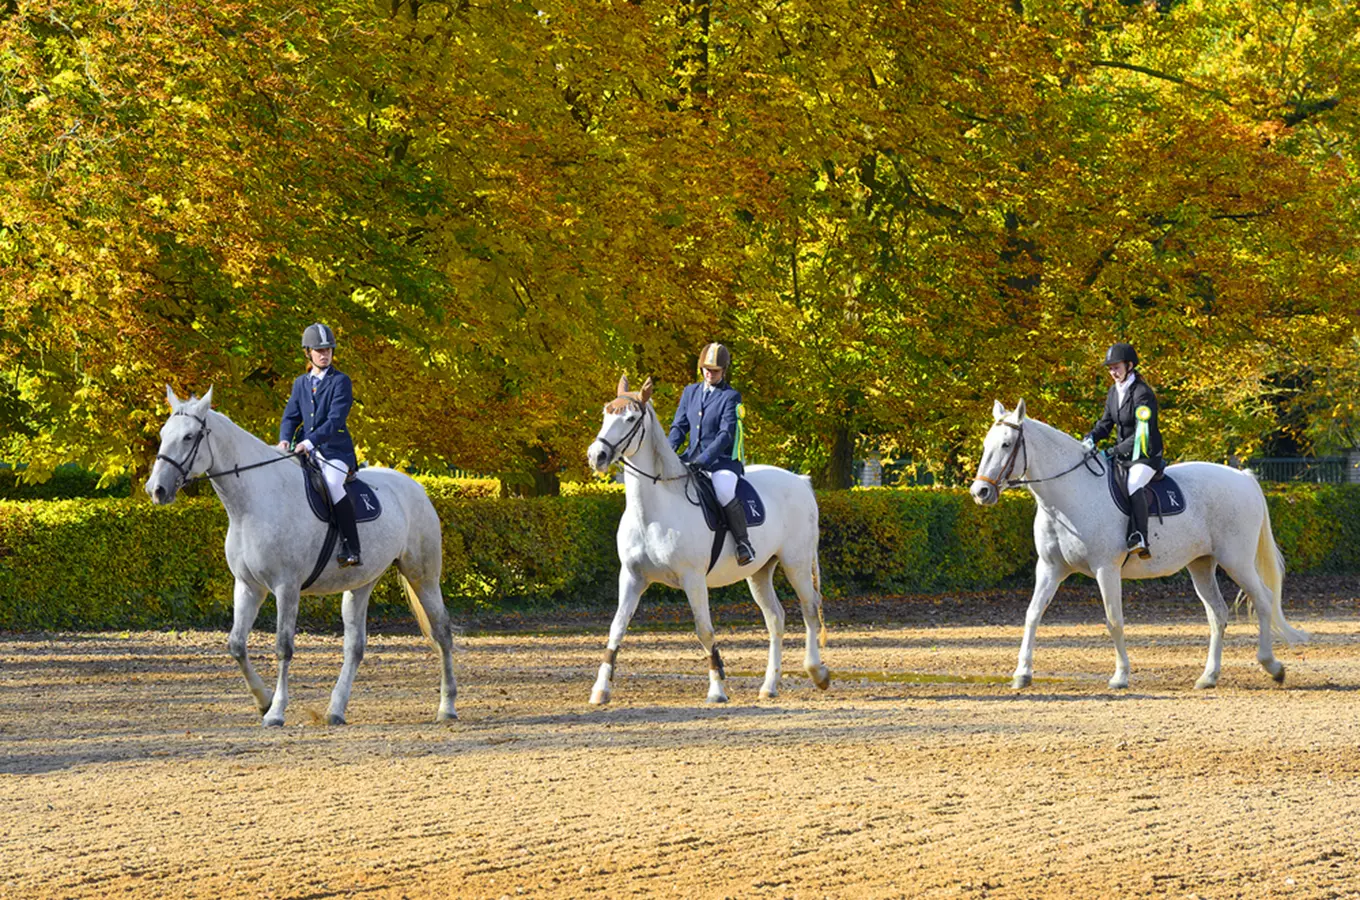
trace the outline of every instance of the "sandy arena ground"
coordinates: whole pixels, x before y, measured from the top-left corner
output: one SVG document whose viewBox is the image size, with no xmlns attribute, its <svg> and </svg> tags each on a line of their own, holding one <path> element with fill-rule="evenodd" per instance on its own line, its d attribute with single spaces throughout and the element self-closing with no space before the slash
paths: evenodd
<svg viewBox="0 0 1360 900">
<path fill-rule="evenodd" d="M 1208 635 L 1198 604 L 1126 603 L 1133 685 L 1124 693 L 1106 689 L 1114 654 L 1091 598 L 1058 599 L 1039 635 L 1034 688 L 1011 691 L 1024 598 L 990 599 L 989 617 L 888 603 L 855 618 L 828 606 L 832 690 L 818 693 L 801 673 L 802 629 L 791 621 L 783 696 L 756 701 L 766 644 L 753 607 L 719 611 L 732 703 L 705 707 L 706 667 L 692 633 L 667 629 L 684 610 L 644 611 L 623 649 L 612 707 L 587 706 L 609 612 L 591 611 L 571 633 L 478 631 L 465 635 L 458 663 L 460 721 L 448 727 L 428 723 L 437 703 L 437 658 L 416 636 L 387 632 L 373 637 L 343 729 L 318 725 L 341 660 L 337 634 L 300 635 L 287 728 L 263 730 L 220 632 L 0 636 L 0 894 L 4 897 L 620 897 L 1360 897 L 1360 622 L 1351 593 L 1288 613 L 1316 637 L 1306 648 L 1276 648 L 1289 673 L 1281 689 L 1255 664 L 1255 623 L 1231 624 L 1219 689 L 1196 693 Z M 272 637 L 257 632 L 251 648 L 272 677 Z"/>
</svg>

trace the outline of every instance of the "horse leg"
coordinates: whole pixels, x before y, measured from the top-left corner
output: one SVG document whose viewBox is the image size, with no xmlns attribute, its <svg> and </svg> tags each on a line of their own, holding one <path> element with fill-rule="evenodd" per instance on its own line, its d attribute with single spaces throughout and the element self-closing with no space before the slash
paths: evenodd
<svg viewBox="0 0 1360 900">
<path fill-rule="evenodd" d="M 344 659 L 339 677 L 333 690 L 326 721 L 331 725 L 346 725 L 345 714 L 357 669 L 363 658 L 366 646 L 366 616 L 369 600 L 376 585 L 376 581 L 355 590 L 345 592 L 342 601 L 342 619 L 344 626 Z"/>
<path fill-rule="evenodd" d="M 264 715 L 263 725 L 276 727 L 284 725 L 284 715 L 288 701 L 287 690 L 288 673 L 294 650 L 294 641 L 300 598 L 297 586 L 290 586 L 284 590 L 274 589 L 277 610 L 276 655 L 278 666 L 277 682 L 272 702 Z"/>
<path fill-rule="evenodd" d="M 1032 685 L 1033 656 L 1038 626 L 1058 587 L 1067 574 L 1061 567 L 1041 558 L 1037 565 L 1035 586 L 1026 615 L 1024 630 L 1016 670 L 1011 684 L 1014 689 L 1021 689 Z"/>
<path fill-rule="evenodd" d="M 759 694 L 762 700 L 777 697 L 782 668 L 782 646 L 785 624 L 785 611 L 774 589 L 773 576 L 777 561 L 772 558 L 759 570 L 746 579 L 754 599 L 762 611 L 770 638 L 769 654 L 766 675 Z"/>
<path fill-rule="evenodd" d="M 229 634 L 228 645 L 229 652 L 239 665 L 261 716 L 269 709 L 272 699 L 271 694 L 249 660 L 248 651 L 248 638 L 267 592 L 236 578 L 234 589 L 233 625 Z"/>
<path fill-rule="evenodd" d="M 784 572 L 799 598 L 802 615 L 805 623 L 806 641 L 804 668 L 816 687 L 822 690 L 828 689 L 830 684 L 830 669 L 822 662 L 820 651 L 825 642 L 825 628 L 822 612 L 822 598 L 819 586 L 820 581 L 818 565 L 815 556 L 810 564 L 791 565 L 781 557 Z"/>
<path fill-rule="evenodd" d="M 1259 630 L 1259 640 L 1257 656 L 1258 662 L 1276 682 L 1282 684 L 1285 677 L 1285 667 L 1274 657 L 1272 631 L 1272 612 L 1273 594 L 1257 573 L 1255 559 L 1249 555 L 1245 563 L 1239 563 L 1220 560 L 1221 565 L 1232 580 L 1249 595 L 1253 602 Z"/>
<path fill-rule="evenodd" d="M 612 691 L 612 682 L 619 647 L 647 585 L 643 577 L 625 566 L 620 569 L 618 585 L 618 607 L 612 623 L 605 653 L 589 701 L 593 706 L 610 703 Z"/>
<path fill-rule="evenodd" d="M 1217 562 L 1211 555 L 1192 560 L 1187 567 L 1197 594 L 1204 605 L 1210 628 L 1209 650 L 1205 670 L 1194 686 L 1197 690 L 1215 687 L 1220 675 L 1223 638 L 1228 618 L 1228 610 L 1218 586 L 1216 576 Z"/>
<path fill-rule="evenodd" d="M 1108 566 L 1096 571 L 1095 575 L 1102 597 L 1106 613 L 1107 627 L 1116 649 L 1116 666 L 1114 674 L 1107 684 L 1112 689 L 1126 689 L 1129 683 L 1129 666 L 1124 637 L 1124 623 L 1122 609 L 1122 580 L 1119 568 Z"/>
<path fill-rule="evenodd" d="M 706 699 L 708 703 L 724 703 L 729 700 L 725 687 L 725 671 L 719 651 L 716 645 L 716 638 L 711 618 L 707 585 L 703 574 L 691 574 L 684 579 L 683 588 L 687 596 L 695 621 L 696 633 L 709 659 L 709 690 Z"/>
<path fill-rule="evenodd" d="M 398 559 L 397 564 L 399 575 L 410 607 L 424 636 L 435 644 L 441 659 L 441 680 L 440 701 L 436 715 L 436 722 L 457 720 L 456 705 L 457 686 L 453 665 L 454 649 L 452 627 L 440 588 L 442 561 L 441 549 L 438 540 L 428 541 L 419 553 L 412 552 Z M 434 535 L 439 535 L 438 524 L 431 511 L 431 521 Z"/>
</svg>

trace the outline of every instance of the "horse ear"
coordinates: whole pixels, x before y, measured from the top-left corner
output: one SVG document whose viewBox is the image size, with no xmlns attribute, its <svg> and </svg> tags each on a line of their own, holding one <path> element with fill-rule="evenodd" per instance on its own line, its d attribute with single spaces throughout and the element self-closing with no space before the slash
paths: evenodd
<svg viewBox="0 0 1360 900">
<path fill-rule="evenodd" d="M 212 398 L 213 388 L 211 385 L 210 387 L 201 400 L 200 405 L 201 409 L 206 410 L 210 410 L 212 406 Z"/>
<path fill-rule="evenodd" d="M 1026 405 L 1023 398 L 1018 401 L 1015 413 L 1017 423 L 1023 423 L 1026 417 Z"/>
<path fill-rule="evenodd" d="M 994 420 L 1000 420 L 1006 413 L 1004 405 L 998 400 L 994 400 L 993 412 L 992 410 Z"/>
<path fill-rule="evenodd" d="M 653 392 L 653 379 L 649 376 L 644 383 L 640 391 L 640 399 L 644 405 L 649 402 Z"/>
<path fill-rule="evenodd" d="M 621 395 L 627 392 L 629 387 L 626 373 L 620 377 L 616 394 Z"/>
<path fill-rule="evenodd" d="M 167 382 L 166 389 L 166 398 L 168 404 L 173 411 L 177 410 L 181 402 L 171 387 Z"/>
</svg>

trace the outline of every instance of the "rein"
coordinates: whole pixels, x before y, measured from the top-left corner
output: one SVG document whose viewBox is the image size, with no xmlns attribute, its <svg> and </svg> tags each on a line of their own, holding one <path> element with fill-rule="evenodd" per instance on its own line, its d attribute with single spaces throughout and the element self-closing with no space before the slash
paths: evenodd
<svg viewBox="0 0 1360 900">
<path fill-rule="evenodd" d="M 1055 475 L 1034 479 L 1011 479 L 1017 457 L 1023 447 L 1025 455 L 1025 465 L 1021 470 L 1021 474 L 1028 472 L 1028 454 L 1024 439 L 1023 425 L 999 419 L 993 424 L 1002 424 L 1017 431 L 1017 439 L 997 480 L 978 474 L 975 479 L 996 487 L 999 494 L 1007 485 L 1026 485 L 1042 483 L 1058 479 L 1080 468 L 1085 468 L 1087 472 L 1099 478 L 1106 474 L 1105 466 L 1098 452 L 1093 450 L 1086 451 L 1077 463 Z M 1094 460 L 1098 468 L 1092 470 L 1090 463 Z"/>
<path fill-rule="evenodd" d="M 202 480 L 209 480 L 227 475 L 234 475 L 239 478 L 240 473 L 290 459 L 293 455 L 286 455 L 245 466 L 235 465 L 232 469 L 214 473 L 206 471 L 201 475 L 191 477 L 189 474 L 200 448 L 210 432 L 205 418 L 178 411 L 171 415 L 183 415 L 195 419 L 202 427 L 196 435 L 189 454 L 183 463 L 159 452 L 155 458 L 168 462 L 178 471 L 180 486 L 186 486 Z"/>
</svg>

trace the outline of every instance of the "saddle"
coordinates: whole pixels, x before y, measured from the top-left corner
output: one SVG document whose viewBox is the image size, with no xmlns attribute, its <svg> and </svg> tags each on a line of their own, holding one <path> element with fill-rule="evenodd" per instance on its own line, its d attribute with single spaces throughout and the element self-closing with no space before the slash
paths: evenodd
<svg viewBox="0 0 1360 900">
<path fill-rule="evenodd" d="M 329 493 L 318 465 L 309 459 L 304 462 L 303 467 L 307 498 L 312 511 L 320 521 L 334 523 Z M 383 511 L 376 493 L 371 486 L 351 473 L 345 484 L 346 492 L 354 508 L 356 523 L 368 522 L 378 518 Z"/>
<path fill-rule="evenodd" d="M 1143 490 L 1147 498 L 1149 516 L 1156 515 L 1160 522 L 1165 518 L 1183 513 L 1188 507 L 1188 500 L 1176 481 L 1167 475 L 1163 468 Z M 1131 512 L 1127 484 L 1127 467 L 1119 463 L 1113 463 L 1107 466 L 1107 481 L 1111 497 L 1122 514 L 1128 516 Z"/>
<path fill-rule="evenodd" d="M 317 579 L 328 563 L 339 537 L 339 527 L 334 515 L 329 493 L 319 465 L 310 457 L 304 457 L 302 469 L 306 497 L 311 510 L 320 521 L 327 523 L 327 530 L 318 559 L 311 573 L 301 586 L 304 591 Z M 376 493 L 371 486 L 356 477 L 355 473 L 350 472 L 345 483 L 345 490 L 354 510 L 356 523 L 372 521 L 381 515 L 382 508 Z"/>
<path fill-rule="evenodd" d="M 727 535 L 729 531 L 722 508 L 719 504 L 710 477 L 695 477 L 694 481 L 699 495 L 699 505 L 703 511 L 706 523 L 714 535 L 708 571 L 712 570 L 721 553 Z M 754 528 L 764 523 L 767 517 L 763 501 L 754 487 L 743 476 L 738 476 L 736 498 L 741 504 L 746 515 L 748 528 Z"/>
</svg>

